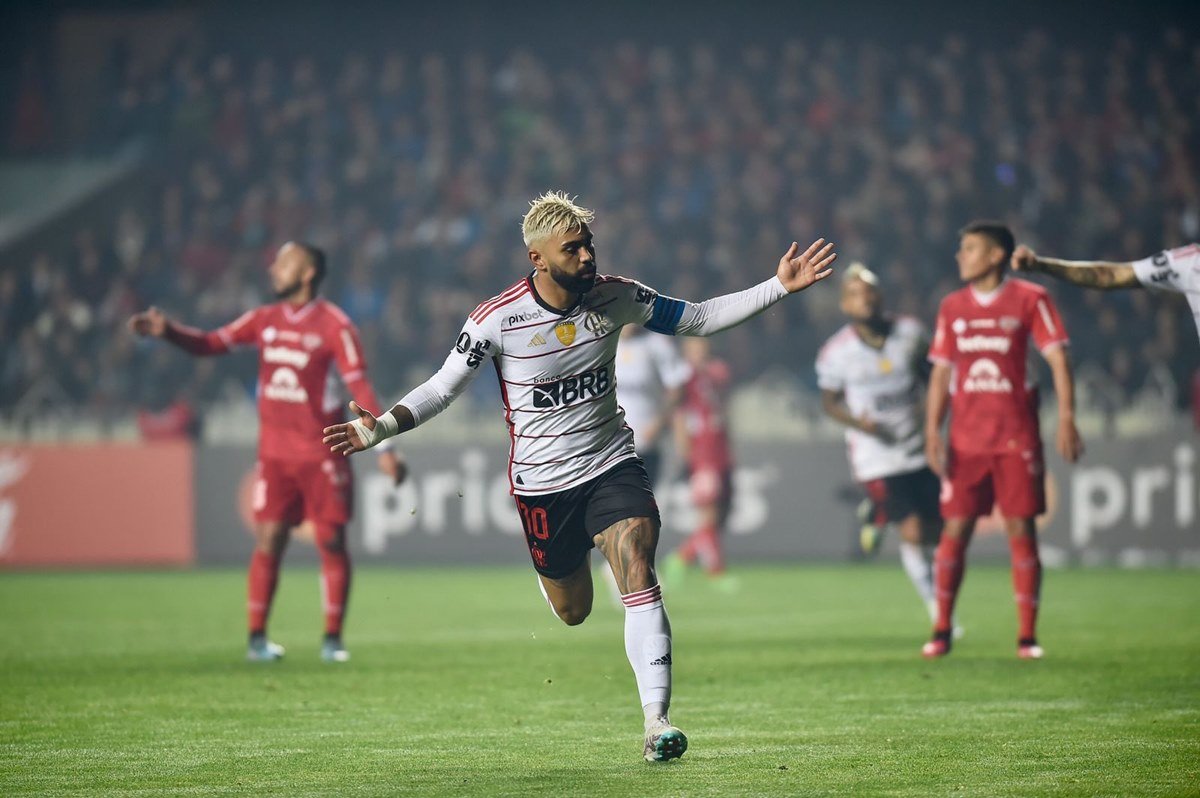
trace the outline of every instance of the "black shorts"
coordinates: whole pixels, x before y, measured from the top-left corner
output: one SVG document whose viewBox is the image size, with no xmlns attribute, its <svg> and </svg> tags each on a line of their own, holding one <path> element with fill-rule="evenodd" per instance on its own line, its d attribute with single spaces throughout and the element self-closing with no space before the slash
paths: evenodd
<svg viewBox="0 0 1200 798">
<path fill-rule="evenodd" d="M 552 579 L 562 579 L 576 571 L 594 546 L 593 537 L 619 521 L 631 518 L 648 517 L 660 523 L 659 512 L 643 462 L 637 458 L 623 461 L 604 473 L 578 486 L 559 492 L 534 496 L 514 495 L 534 566 L 539 574 Z"/>
<path fill-rule="evenodd" d="M 941 522 L 941 517 L 939 501 L 940 483 L 938 478 L 927 466 L 914 471 L 880 478 L 863 483 L 868 495 L 876 505 L 876 514 L 874 519 L 876 523 L 898 522 L 911 515 L 916 515 L 926 522 Z"/>
</svg>

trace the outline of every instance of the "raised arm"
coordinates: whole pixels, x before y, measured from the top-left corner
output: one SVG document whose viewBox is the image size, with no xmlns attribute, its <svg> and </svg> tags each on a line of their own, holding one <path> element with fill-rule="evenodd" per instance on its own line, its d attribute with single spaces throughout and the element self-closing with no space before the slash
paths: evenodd
<svg viewBox="0 0 1200 798">
<path fill-rule="evenodd" d="M 799 292 L 832 274 L 832 264 L 837 257 L 832 244 L 818 238 L 801 254 L 795 241 L 779 262 L 775 276 L 746 290 L 713 298 L 699 303 L 693 303 L 661 296 L 655 299 L 651 316 L 645 326 L 649 329 L 660 333 L 700 336 L 708 336 L 737 325 L 762 312 L 790 293 Z"/>
<path fill-rule="evenodd" d="M 1042 257 L 1025 245 L 1021 245 L 1014 252 L 1011 262 L 1013 270 L 1044 273 L 1078 286 L 1107 290 L 1138 287 L 1140 285 L 1132 263 L 1123 263 L 1094 261 L 1072 261 Z"/>
</svg>

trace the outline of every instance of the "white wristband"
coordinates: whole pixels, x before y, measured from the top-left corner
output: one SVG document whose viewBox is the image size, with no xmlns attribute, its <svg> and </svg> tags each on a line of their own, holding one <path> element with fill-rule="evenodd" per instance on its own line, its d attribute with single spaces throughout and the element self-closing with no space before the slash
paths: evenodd
<svg viewBox="0 0 1200 798">
<path fill-rule="evenodd" d="M 367 428 L 363 421 L 356 419 L 350 422 L 351 427 L 357 432 L 359 436 L 366 444 L 366 448 L 371 448 L 388 438 L 398 434 L 399 424 L 395 417 L 389 410 L 377 417 L 377 422 L 373 430 Z"/>
</svg>

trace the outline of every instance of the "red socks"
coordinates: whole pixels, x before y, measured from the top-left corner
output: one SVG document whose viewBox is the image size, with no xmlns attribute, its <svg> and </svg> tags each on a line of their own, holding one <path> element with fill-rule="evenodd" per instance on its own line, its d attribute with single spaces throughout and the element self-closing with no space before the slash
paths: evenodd
<svg viewBox="0 0 1200 798">
<path fill-rule="evenodd" d="M 341 636 L 351 582 L 351 562 L 339 528 L 318 523 L 315 532 L 320 561 L 320 581 L 322 608 L 325 620 L 325 634 Z"/>
<path fill-rule="evenodd" d="M 951 631 L 954 606 L 963 577 L 965 568 L 965 542 L 960 538 L 955 538 L 944 534 L 935 552 L 934 565 L 934 581 L 937 606 L 937 619 L 934 631 L 943 632 Z"/>
<path fill-rule="evenodd" d="M 251 557 L 248 574 L 248 626 L 251 633 L 265 633 L 266 623 L 277 584 L 281 557 L 260 550 L 256 548 Z"/>
<path fill-rule="evenodd" d="M 698 559 L 710 575 L 720 574 L 724 571 L 723 553 L 717 528 L 712 525 L 703 525 L 690 535 L 678 551 L 681 558 L 690 565 Z"/>
<path fill-rule="evenodd" d="M 1019 627 L 1018 639 L 1023 640 L 1034 640 L 1036 636 L 1036 623 L 1040 593 L 1042 571 L 1036 537 L 1027 535 L 1010 535 L 1009 542 L 1011 556 L 1012 580 L 1017 608 Z"/>
<path fill-rule="evenodd" d="M 348 553 L 339 545 L 334 551 L 324 545 L 324 541 L 329 541 L 334 530 L 317 528 L 317 532 L 320 561 L 320 581 L 322 608 L 326 635 L 341 635 L 351 582 L 351 565 Z M 248 624 L 250 633 L 263 633 L 266 629 L 267 621 L 278 582 L 281 556 L 264 552 L 256 548 L 251 557 L 248 574 Z"/>
</svg>

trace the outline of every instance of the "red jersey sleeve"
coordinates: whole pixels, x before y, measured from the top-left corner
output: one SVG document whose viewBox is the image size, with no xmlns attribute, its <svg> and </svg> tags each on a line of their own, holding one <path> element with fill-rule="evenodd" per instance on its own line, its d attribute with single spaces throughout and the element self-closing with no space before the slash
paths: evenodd
<svg viewBox="0 0 1200 798">
<path fill-rule="evenodd" d="M 1039 350 L 1044 352 L 1053 347 L 1068 343 L 1069 339 L 1059 313 L 1051 297 L 1046 293 L 1041 293 L 1035 297 L 1031 327 L 1031 334 Z"/>
<path fill-rule="evenodd" d="M 357 330 L 347 319 L 338 325 L 333 348 L 338 371 L 347 389 L 358 405 L 374 415 L 378 415 L 384 410 L 371 384 L 367 378 L 366 364 Z"/>
<path fill-rule="evenodd" d="M 948 331 L 947 316 L 944 299 L 939 307 L 933 340 L 928 353 L 928 360 L 935 363 L 948 363 L 952 361 L 951 341 Z"/>
<path fill-rule="evenodd" d="M 251 345 L 258 341 L 259 314 L 257 309 L 247 312 L 234 321 L 213 331 L 206 331 L 172 322 L 168 325 L 165 338 L 193 355 L 214 355 L 226 353 L 236 345 Z"/>
</svg>

